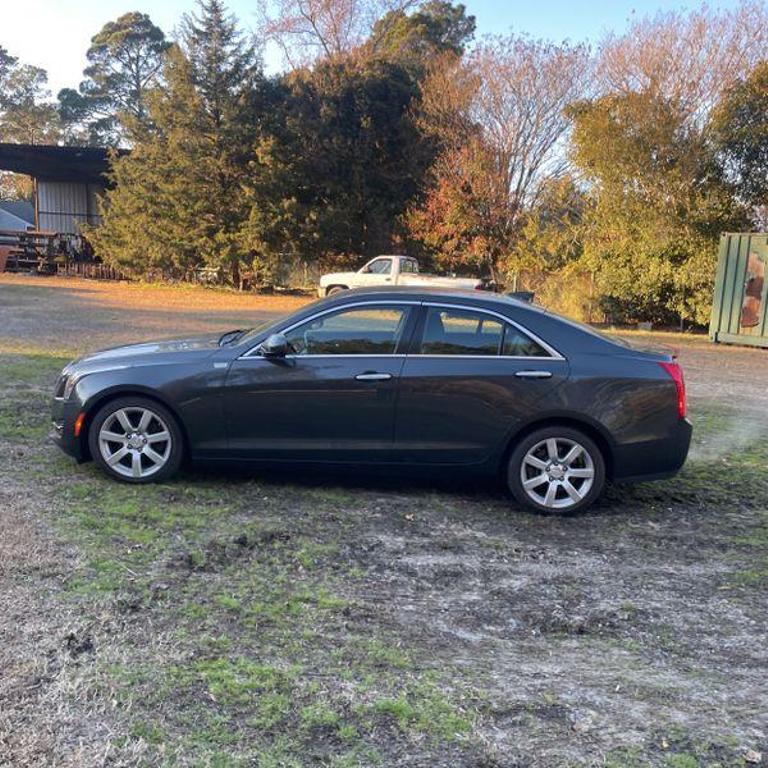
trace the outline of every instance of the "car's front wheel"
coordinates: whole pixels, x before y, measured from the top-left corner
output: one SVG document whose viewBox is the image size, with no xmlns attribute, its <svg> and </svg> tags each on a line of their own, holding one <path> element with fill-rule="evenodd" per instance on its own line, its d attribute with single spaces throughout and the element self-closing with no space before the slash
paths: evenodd
<svg viewBox="0 0 768 768">
<path fill-rule="evenodd" d="M 110 402 L 99 410 L 92 421 L 88 435 L 90 452 L 94 460 L 107 475 L 122 482 L 135 483 L 162 482 L 176 472 L 182 461 L 184 448 L 181 432 L 173 415 L 159 403 L 143 397 L 125 397 Z"/>
<path fill-rule="evenodd" d="M 509 489 L 520 504 L 540 512 L 551 513 L 574 513 L 589 507 L 602 492 L 605 482 L 605 461 L 600 449 L 590 437 L 576 429 L 553 426 L 537 430 L 524 437 L 516 446 L 511 455 L 507 469 L 507 481 Z"/>
</svg>

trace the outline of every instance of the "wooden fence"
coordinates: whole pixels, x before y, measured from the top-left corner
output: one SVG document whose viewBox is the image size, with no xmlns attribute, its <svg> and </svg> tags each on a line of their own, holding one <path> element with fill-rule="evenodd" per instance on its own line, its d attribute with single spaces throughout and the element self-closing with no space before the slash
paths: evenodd
<svg viewBox="0 0 768 768">
<path fill-rule="evenodd" d="M 118 270 L 105 264 L 96 262 L 83 262 L 70 261 L 58 264 L 57 275 L 73 276 L 86 278 L 110 280 L 129 280 L 127 276 Z"/>
</svg>

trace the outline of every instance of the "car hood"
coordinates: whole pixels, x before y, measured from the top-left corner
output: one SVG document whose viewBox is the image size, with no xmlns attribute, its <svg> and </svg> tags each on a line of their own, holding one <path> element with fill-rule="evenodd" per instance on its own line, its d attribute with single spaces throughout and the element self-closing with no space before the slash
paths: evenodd
<svg viewBox="0 0 768 768">
<path fill-rule="evenodd" d="M 71 363 L 65 368 L 64 373 L 77 373 L 82 374 L 111 369 L 153 364 L 176 363 L 186 359 L 205 357 L 220 349 L 218 341 L 221 334 L 213 336 L 204 336 L 181 339 L 157 340 L 109 348 L 84 355 Z"/>
<path fill-rule="evenodd" d="M 351 271 L 344 272 L 330 273 L 322 275 L 320 279 L 321 284 L 326 284 L 330 282 L 336 282 L 336 281 L 348 279 L 349 277 L 357 274 L 357 272 Z"/>
</svg>

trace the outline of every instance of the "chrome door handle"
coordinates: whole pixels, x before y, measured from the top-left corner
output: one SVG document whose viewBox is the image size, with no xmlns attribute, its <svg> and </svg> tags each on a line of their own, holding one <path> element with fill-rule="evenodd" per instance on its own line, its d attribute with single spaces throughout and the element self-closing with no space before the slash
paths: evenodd
<svg viewBox="0 0 768 768">
<path fill-rule="evenodd" d="M 390 380 L 392 377 L 392 375 L 388 373 L 363 373 L 355 376 L 355 379 L 359 381 L 381 381 Z"/>
<path fill-rule="evenodd" d="M 539 379 L 548 378 L 552 377 L 552 372 L 543 370 L 522 370 L 515 373 L 515 377 L 526 378 Z"/>
</svg>

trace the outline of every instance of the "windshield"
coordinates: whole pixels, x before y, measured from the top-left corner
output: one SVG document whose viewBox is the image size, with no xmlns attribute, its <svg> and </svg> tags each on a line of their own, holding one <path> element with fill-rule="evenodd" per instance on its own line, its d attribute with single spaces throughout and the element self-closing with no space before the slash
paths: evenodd
<svg viewBox="0 0 768 768">
<path fill-rule="evenodd" d="M 263 332 L 267 328 L 275 322 L 275 320 L 263 320 L 247 330 L 243 335 L 236 338 L 240 342 L 251 340 L 255 338 Z"/>
</svg>

